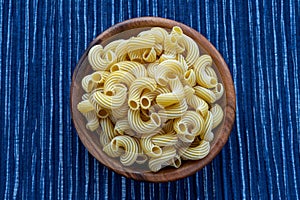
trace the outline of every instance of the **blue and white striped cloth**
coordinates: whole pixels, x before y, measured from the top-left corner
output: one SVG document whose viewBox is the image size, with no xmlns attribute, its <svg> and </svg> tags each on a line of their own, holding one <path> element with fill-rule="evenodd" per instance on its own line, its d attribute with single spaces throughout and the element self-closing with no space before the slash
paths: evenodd
<svg viewBox="0 0 300 200">
<path fill-rule="evenodd" d="M 100 0 L 55 0 L 0 0 L 0 99 L 0 165 L 0 199 L 164 199 L 300 199 L 300 72 L 300 0 L 243 1 L 239 0 L 198 1 L 188 0 L 114 0 L 110 1 Z M 138 16 L 158 16 L 176 20 L 192 27 L 209 39 L 222 54 L 230 69 L 235 85 L 237 100 L 236 122 L 227 144 L 213 162 L 194 175 L 178 181 L 160 184 L 137 182 L 117 175 L 102 165 L 89 154 L 80 141 L 71 120 L 69 94 L 72 74 L 77 62 L 87 46 L 97 35 L 114 24 Z"/>
</svg>

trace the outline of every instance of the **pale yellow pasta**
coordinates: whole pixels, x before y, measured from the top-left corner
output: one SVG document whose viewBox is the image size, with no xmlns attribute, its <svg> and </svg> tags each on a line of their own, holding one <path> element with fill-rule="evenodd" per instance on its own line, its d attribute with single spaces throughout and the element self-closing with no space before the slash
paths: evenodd
<svg viewBox="0 0 300 200">
<path fill-rule="evenodd" d="M 143 93 L 141 96 L 140 101 L 141 108 L 146 109 L 150 108 L 151 104 L 151 103 L 156 97 L 157 96 L 161 94 L 170 93 L 170 90 L 168 88 L 164 87 L 157 87 L 155 91 L 151 92 L 148 91 Z"/>
<path fill-rule="evenodd" d="M 216 100 L 216 96 L 214 92 L 204 87 L 200 86 L 196 86 L 194 87 L 195 93 L 199 98 L 200 98 L 204 100 L 209 103 L 214 103 Z"/>
<path fill-rule="evenodd" d="M 152 137 L 152 135 L 149 136 L 145 137 L 143 137 L 141 138 L 140 143 L 144 153 L 150 157 L 156 158 L 154 157 L 160 157 L 162 154 L 162 150 L 160 146 L 154 144 L 151 139 Z"/>
<path fill-rule="evenodd" d="M 196 80 L 199 85 L 208 88 L 213 88 L 217 85 L 218 81 L 216 77 L 210 76 L 207 74 L 206 69 L 206 68 L 211 67 L 212 63 L 212 58 L 208 55 L 203 55 L 199 57 L 194 65 L 194 69 L 196 74 Z"/>
<path fill-rule="evenodd" d="M 176 156 L 176 149 L 174 147 L 170 146 L 168 147 L 164 147 L 162 151 L 162 155 L 160 157 L 152 158 L 149 159 L 149 169 L 154 172 L 156 172 L 160 170 L 163 167 L 168 165 L 168 162 Z"/>
<path fill-rule="evenodd" d="M 151 139 L 153 143 L 154 144 L 162 147 L 166 146 L 170 146 L 175 145 L 178 141 L 178 137 L 174 134 L 164 134 L 162 135 L 156 135 L 151 138 Z"/>
<path fill-rule="evenodd" d="M 143 91 L 147 89 L 147 91 L 151 92 L 155 90 L 157 86 L 155 80 L 151 78 L 145 77 L 141 78 L 139 78 L 133 81 L 130 87 L 129 91 L 129 95 L 128 104 L 130 108 L 131 109 L 135 110 L 139 109 L 140 103 L 140 97 Z"/>
<path fill-rule="evenodd" d="M 184 46 L 186 51 L 184 53 L 186 54 L 185 58 L 186 62 L 189 67 L 193 65 L 196 61 L 199 56 L 200 55 L 198 46 L 194 40 L 189 37 L 185 35 L 183 35 L 183 39 L 182 42 Z"/>
<path fill-rule="evenodd" d="M 212 129 L 216 128 L 222 121 L 224 116 L 223 111 L 220 105 L 219 104 L 215 104 L 215 106 L 214 104 L 210 110 L 213 118 Z"/>
<path fill-rule="evenodd" d="M 218 83 L 213 90 L 214 93 L 216 97 L 216 101 L 218 101 L 223 96 L 224 92 L 224 87 L 222 83 Z"/>
<path fill-rule="evenodd" d="M 198 146 L 194 147 L 185 148 L 181 149 L 178 150 L 179 154 L 182 158 L 182 159 L 189 160 L 198 160 L 203 158 L 209 153 L 210 149 L 210 143 L 208 141 L 202 140 L 199 144 Z"/>
<path fill-rule="evenodd" d="M 152 48 L 155 44 L 155 39 L 154 35 L 150 34 L 146 34 L 148 35 L 142 35 L 138 37 L 133 37 L 129 39 L 128 38 L 127 46 L 127 50 L 129 51 L 133 51 L 148 48 Z"/>
<path fill-rule="evenodd" d="M 181 102 L 170 106 L 164 109 L 159 111 L 158 113 L 161 118 L 166 119 L 172 119 L 180 117 L 187 111 L 188 107 L 188 106 L 185 99 L 184 98 Z"/>
<path fill-rule="evenodd" d="M 155 78 L 155 72 L 157 69 L 157 67 L 159 63 L 157 62 L 152 62 L 154 63 L 149 63 L 147 67 L 148 76 L 151 78 Z"/>
<path fill-rule="evenodd" d="M 120 71 L 128 72 L 135 76 L 137 78 L 147 77 L 148 75 L 147 69 L 146 69 L 144 65 L 138 62 L 130 61 L 122 61 L 113 65 L 110 70 L 111 72 L 115 72 L 119 70 Z"/>
<path fill-rule="evenodd" d="M 192 87 L 196 85 L 196 75 L 193 69 L 191 69 L 187 70 L 184 74 L 184 79 L 188 85 L 192 86 Z"/>
<path fill-rule="evenodd" d="M 126 100 L 127 93 L 127 89 L 124 85 L 124 87 L 121 87 L 121 85 L 114 87 L 112 90 L 114 94 L 115 95 L 111 96 L 105 94 L 100 91 L 98 91 L 92 94 L 90 98 L 90 100 L 98 104 L 100 107 L 110 109 L 116 109 L 122 106 Z"/>
<path fill-rule="evenodd" d="M 154 47 L 150 48 L 152 49 L 145 49 L 145 51 L 143 51 L 142 56 L 143 60 L 146 62 L 154 62 L 156 59 L 156 51 Z"/>
<path fill-rule="evenodd" d="M 206 115 L 208 111 L 208 105 L 205 100 L 202 99 L 196 95 L 192 95 L 186 98 L 187 104 L 198 112 L 202 115 L 202 117 L 206 116 Z"/>
<path fill-rule="evenodd" d="M 98 119 L 95 111 L 89 111 L 91 112 L 84 113 L 84 115 L 87 121 L 86 128 L 91 131 L 95 131 L 98 127 L 99 129 L 99 121 Z"/>
<path fill-rule="evenodd" d="M 169 32 L 159 27 L 154 27 L 141 32 L 136 36 L 132 36 L 128 39 L 120 39 L 110 42 L 106 46 L 96 45 L 89 49 L 88 60 L 93 72 L 81 79 L 81 86 L 85 92 L 77 105 L 77 110 L 83 114 L 86 119 L 86 129 L 97 132 L 100 144 L 107 155 L 111 157 L 120 159 L 120 163 L 124 166 L 138 165 L 139 169 L 156 172 L 166 166 L 179 168 L 184 160 L 196 160 L 204 158 L 210 152 L 210 144 L 213 140 L 215 128 L 221 124 L 224 117 L 222 107 L 214 102 L 220 100 L 224 94 L 224 86 L 218 79 L 218 75 L 212 66 L 213 62 L 209 55 L 200 55 L 200 49 L 194 40 L 185 34 L 179 26 L 174 26 Z"/>
<path fill-rule="evenodd" d="M 162 62 L 157 66 L 157 70 L 155 73 L 155 78 L 158 84 L 162 86 L 166 86 L 168 83 L 167 76 L 171 74 L 176 74 L 181 80 L 181 78 L 183 75 L 185 70 L 184 67 L 178 61 L 174 60 L 166 60 Z"/>
<path fill-rule="evenodd" d="M 115 52 L 117 47 L 123 42 L 126 40 L 123 39 L 120 39 L 113 41 L 108 44 L 104 47 L 104 52 L 110 51 L 114 51 Z"/>
<path fill-rule="evenodd" d="M 81 82 L 82 84 L 82 88 L 83 88 L 86 93 L 87 91 L 87 93 L 92 91 L 97 85 L 96 83 L 92 81 L 92 79 L 91 75 L 88 75 L 84 77 Z"/>
<path fill-rule="evenodd" d="M 112 109 L 110 114 L 111 116 L 109 117 L 112 117 L 116 119 L 116 120 L 121 119 L 127 118 L 128 111 L 129 107 L 127 102 L 128 100 L 126 99 L 124 104 L 120 106 L 120 107 L 116 109 Z"/>
<path fill-rule="evenodd" d="M 130 60 L 135 62 L 139 62 L 139 63 L 143 61 L 143 54 L 142 56 L 143 52 L 142 49 L 140 49 L 133 51 L 129 51 L 128 54 Z"/>
<path fill-rule="evenodd" d="M 104 71 L 110 68 L 110 66 L 116 62 L 117 62 L 117 58 L 116 54 L 112 51 L 111 50 L 107 51 L 104 51 L 102 46 L 100 45 L 94 45 L 90 50 L 88 54 L 88 58 L 89 62 L 94 70 L 97 71 L 99 70 Z"/>
<path fill-rule="evenodd" d="M 112 72 L 107 78 L 104 84 L 104 93 L 111 96 L 112 94 L 113 96 L 113 88 L 114 88 L 119 84 L 125 84 L 127 88 L 129 88 L 132 82 L 136 79 L 131 73 L 124 71 L 114 71 L 116 72 Z"/>
<path fill-rule="evenodd" d="M 82 113 L 87 113 L 87 112 L 95 110 L 94 106 L 91 104 L 89 100 L 84 100 L 80 102 L 77 104 L 77 108 L 79 112 L 80 111 Z"/>
<path fill-rule="evenodd" d="M 129 166 L 133 164 L 136 160 L 138 156 L 139 152 L 139 147 L 136 140 L 133 138 L 129 136 L 124 135 L 122 136 L 117 136 L 112 139 L 111 144 L 113 150 L 118 152 L 120 148 L 121 149 L 124 149 L 122 154 L 120 156 L 120 162 L 125 166 Z"/>
<path fill-rule="evenodd" d="M 145 134 L 153 132 L 156 129 L 161 125 L 161 121 L 160 116 L 156 113 L 152 113 L 150 116 L 150 120 L 146 121 L 146 122 L 142 120 L 140 114 L 140 110 L 133 110 L 129 109 L 128 112 L 128 121 L 132 129 L 139 134 Z"/>
<path fill-rule="evenodd" d="M 209 142 L 211 142 L 213 140 L 214 136 L 212 133 L 213 117 L 212 113 L 209 110 L 208 112 L 205 119 L 204 126 L 203 130 L 202 131 L 200 134 L 200 138 Z"/>
<path fill-rule="evenodd" d="M 160 63 L 167 60 L 177 60 L 177 56 L 175 55 L 166 54 L 162 54 L 159 59 L 158 62 L 159 60 L 159 64 Z"/>
<path fill-rule="evenodd" d="M 116 135 L 114 131 L 114 126 L 109 118 L 104 118 L 99 120 L 100 126 L 102 129 L 103 133 L 107 135 L 109 141 L 111 141 Z"/>
<path fill-rule="evenodd" d="M 170 87 L 172 92 L 170 93 L 165 93 L 157 95 L 156 99 L 156 103 L 163 108 L 165 108 L 174 104 L 178 103 L 183 100 L 185 96 L 183 86 L 181 82 L 178 77 L 178 76 L 170 74 L 170 75 L 167 76 L 169 85 Z"/>
</svg>

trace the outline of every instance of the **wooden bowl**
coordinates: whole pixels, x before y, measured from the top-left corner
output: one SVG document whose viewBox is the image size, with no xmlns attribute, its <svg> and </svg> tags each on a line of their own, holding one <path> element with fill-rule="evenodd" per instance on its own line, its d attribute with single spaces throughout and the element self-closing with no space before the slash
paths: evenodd
<svg viewBox="0 0 300 200">
<path fill-rule="evenodd" d="M 231 131 L 235 118 L 236 101 L 235 92 L 231 75 L 229 70 L 224 60 L 220 54 L 208 40 L 198 32 L 191 28 L 181 23 L 167 19 L 155 17 L 142 17 L 125 21 L 115 25 L 105 31 L 93 40 L 80 59 L 73 73 L 71 89 L 70 91 L 71 95 L 71 111 L 74 125 L 83 144 L 96 159 L 113 171 L 126 177 L 141 181 L 160 182 L 174 181 L 194 174 L 212 161 L 220 151 L 227 141 Z M 211 145 L 211 152 L 204 158 L 197 161 L 185 161 L 180 168 L 164 168 L 155 173 L 122 166 L 122 164 L 117 160 L 107 156 L 102 150 L 97 133 L 94 133 L 86 129 L 86 121 L 82 114 L 77 109 L 77 104 L 81 101 L 81 97 L 84 92 L 81 86 L 81 81 L 84 76 L 91 73 L 92 71 L 87 60 L 87 55 L 91 47 L 97 44 L 103 44 L 103 42 L 107 41 L 112 37 L 121 33 L 127 31 L 127 39 L 130 35 L 128 33 L 132 33 L 136 35 L 135 30 L 147 27 L 160 27 L 168 29 L 172 29 L 173 26 L 177 26 L 181 27 L 184 33 L 193 39 L 201 47 L 203 51 L 209 54 L 213 59 L 215 66 L 218 70 L 225 89 L 225 100 L 223 104 L 224 112 L 224 117 L 223 124 L 219 127 L 215 133 L 215 137 Z"/>
</svg>

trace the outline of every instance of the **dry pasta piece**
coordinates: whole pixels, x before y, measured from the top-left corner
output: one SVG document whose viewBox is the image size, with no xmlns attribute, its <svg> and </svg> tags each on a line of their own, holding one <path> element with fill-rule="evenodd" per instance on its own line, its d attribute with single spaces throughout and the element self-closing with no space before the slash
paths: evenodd
<svg viewBox="0 0 300 200">
<path fill-rule="evenodd" d="M 188 106 L 185 99 L 182 100 L 182 101 L 177 104 L 172 105 L 164 109 L 159 111 L 158 113 L 161 118 L 166 119 L 174 119 L 182 116 L 187 111 L 188 107 Z"/>
<path fill-rule="evenodd" d="M 86 128 L 91 131 L 95 131 L 99 126 L 99 122 L 96 114 L 95 111 L 89 111 L 91 112 L 84 113 L 84 115 L 87 121 Z"/>
<path fill-rule="evenodd" d="M 201 133 L 200 134 L 200 138 L 206 141 L 211 142 L 213 140 L 214 136 L 212 132 L 213 120 L 213 116 L 211 112 L 212 111 L 208 111 L 208 112 L 205 119 L 204 126 L 204 127 Z"/>
<path fill-rule="evenodd" d="M 161 120 L 160 116 L 156 113 L 152 113 L 150 116 L 150 120 L 145 122 L 141 119 L 140 112 L 140 110 L 133 110 L 129 109 L 128 112 L 128 121 L 130 125 L 131 128 L 136 132 L 140 134 L 145 134 L 153 132 L 156 129 L 161 125 Z"/>
<path fill-rule="evenodd" d="M 130 87 L 129 91 L 129 95 L 128 104 L 130 108 L 131 109 L 135 110 L 139 109 L 140 99 L 140 97 L 143 91 L 146 90 L 151 92 L 155 90 L 157 86 L 155 80 L 151 78 L 145 77 L 141 78 L 139 78 L 133 81 Z"/>
<path fill-rule="evenodd" d="M 110 113 L 110 117 L 112 117 L 116 119 L 117 120 L 127 118 L 127 115 L 129 107 L 127 102 L 128 100 L 126 99 L 124 104 L 120 107 L 116 109 L 112 109 Z"/>
<path fill-rule="evenodd" d="M 92 81 L 92 79 L 91 75 L 88 75 L 83 78 L 81 84 L 82 82 L 82 87 L 84 90 L 84 91 L 88 93 L 92 91 L 97 85 L 96 83 Z"/>
<path fill-rule="evenodd" d="M 148 76 L 151 78 L 155 78 L 155 72 L 157 69 L 157 67 L 159 63 L 157 62 L 152 62 L 154 63 L 149 63 L 147 67 Z"/>
<path fill-rule="evenodd" d="M 158 84 L 162 86 L 166 86 L 168 83 L 167 77 L 171 74 L 176 74 L 181 80 L 182 75 L 183 75 L 185 70 L 183 66 L 176 60 L 166 60 L 162 62 L 157 66 L 157 70 L 155 74 L 155 78 Z"/>
<path fill-rule="evenodd" d="M 103 51 L 105 52 L 110 51 L 111 51 L 115 52 L 117 47 L 123 42 L 126 40 L 122 39 L 119 39 L 114 41 L 113 41 L 108 44 L 105 46 Z"/>
<path fill-rule="evenodd" d="M 220 105 L 219 104 L 215 104 L 215 106 L 214 104 L 210 110 L 213 118 L 212 129 L 216 128 L 222 121 L 224 116 L 223 111 Z"/>
<path fill-rule="evenodd" d="M 154 47 L 150 48 L 152 49 L 147 49 L 143 52 L 142 57 L 145 62 L 154 62 L 156 59 L 156 51 Z"/>
<path fill-rule="evenodd" d="M 148 75 L 147 69 L 146 69 L 144 65 L 138 62 L 130 61 L 123 61 L 116 63 L 112 66 L 110 70 L 111 72 L 115 72 L 119 70 L 122 71 L 128 72 L 135 76 L 137 78 L 147 77 Z"/>
<path fill-rule="evenodd" d="M 202 140 L 199 144 L 198 146 L 194 147 L 185 148 L 181 149 L 178 150 L 179 154 L 182 158 L 182 159 L 189 160 L 198 160 L 203 158 L 208 154 L 210 150 L 210 145 L 208 141 Z"/>
<path fill-rule="evenodd" d="M 87 112 L 95 110 L 94 106 L 91 104 L 89 100 L 85 100 L 81 101 L 81 102 L 77 104 L 77 108 L 79 112 L 80 111 L 82 113 L 87 113 Z"/>
<path fill-rule="evenodd" d="M 151 139 L 153 143 L 154 144 L 162 147 L 166 146 L 170 146 L 175 145 L 178 141 L 178 137 L 174 134 L 168 133 L 170 134 L 156 135 L 151 138 Z"/>
<path fill-rule="evenodd" d="M 88 54 L 88 58 L 89 62 L 94 70 L 96 71 L 101 70 L 99 71 L 104 71 L 110 68 L 110 66 L 116 62 L 117 62 L 117 57 L 114 52 L 110 50 L 108 51 L 104 51 L 102 46 L 100 45 L 94 45 L 90 50 Z"/>
<path fill-rule="evenodd" d="M 157 87 L 155 91 L 151 92 L 147 91 L 142 94 L 140 100 L 140 104 L 142 109 L 149 109 L 153 100 L 160 94 L 170 93 L 170 90 L 168 88 L 164 87 Z"/>
<path fill-rule="evenodd" d="M 143 137 L 141 138 L 140 143 L 144 153 L 150 157 L 156 158 L 154 157 L 160 157 L 162 154 L 162 150 L 160 146 L 154 144 L 151 139 L 152 137 L 152 135 L 149 136 L 145 137 Z"/>
<path fill-rule="evenodd" d="M 188 85 L 190 85 L 192 87 L 196 85 L 196 75 L 193 69 L 191 69 L 187 70 L 184 74 L 184 79 Z"/>
<path fill-rule="evenodd" d="M 195 69 L 197 83 L 201 86 L 208 88 L 213 88 L 217 85 L 218 81 L 216 77 L 210 76 L 206 73 L 206 68 L 211 67 L 212 63 L 212 58 L 208 55 L 202 55 L 202 56 L 198 58 L 194 66 L 194 71 Z"/>
<path fill-rule="evenodd" d="M 146 35 L 142 35 L 138 37 L 133 37 L 129 39 L 128 38 L 127 46 L 127 50 L 129 51 L 133 51 L 148 48 L 152 48 L 155 44 L 155 38 L 152 34 L 148 34 Z"/>
<path fill-rule="evenodd" d="M 202 115 L 202 117 L 206 116 L 206 115 L 208 111 L 208 105 L 205 100 L 202 99 L 196 95 L 192 95 L 186 98 L 187 104 L 193 108 Z"/>
<path fill-rule="evenodd" d="M 216 96 L 214 92 L 206 88 L 200 86 L 196 86 L 194 87 L 195 93 L 199 98 L 200 98 L 208 102 L 209 103 L 214 103 L 216 100 Z"/>
<path fill-rule="evenodd" d="M 131 84 L 135 79 L 135 78 L 131 73 L 124 71 L 114 71 L 116 72 L 112 72 L 107 78 L 105 83 L 104 84 L 104 94 L 112 96 L 113 94 L 113 88 L 115 88 L 117 84 L 122 84 L 126 85 L 127 88 L 129 88 Z"/>
<path fill-rule="evenodd" d="M 158 27 L 154 27 L 147 31 L 144 31 L 138 34 L 138 36 L 146 36 L 150 34 L 154 36 L 155 40 L 156 45 L 158 43 L 163 43 L 163 42 L 167 36 L 168 34 L 168 33 L 165 29 Z"/>
<path fill-rule="evenodd" d="M 224 92 L 224 87 L 222 83 L 218 83 L 214 89 L 213 90 L 214 93 L 216 97 L 216 101 L 218 101 L 223 96 Z"/>
<path fill-rule="evenodd" d="M 169 161 L 175 157 L 176 155 L 176 149 L 174 147 L 170 146 L 168 147 L 164 147 L 162 151 L 162 155 L 160 157 L 152 158 L 149 159 L 149 169 L 154 172 L 156 172 L 158 171 L 165 166 L 167 166 Z"/>
<path fill-rule="evenodd" d="M 119 86 L 115 86 L 112 90 L 114 94 L 113 96 L 110 96 L 103 93 L 101 91 L 97 91 L 92 94 L 90 98 L 90 101 L 92 101 L 98 104 L 100 107 L 110 109 L 116 109 L 122 106 L 126 100 L 127 94 L 127 89 L 124 85 L 122 88 L 122 85 L 117 85 Z"/>
<path fill-rule="evenodd" d="M 116 135 L 114 131 L 114 127 L 110 119 L 108 118 L 103 118 L 105 119 L 100 119 L 99 122 L 102 129 L 103 133 L 107 135 L 109 141 L 111 141 Z"/>
<path fill-rule="evenodd" d="M 189 37 L 185 35 L 183 35 L 183 39 L 182 42 L 185 48 L 186 52 L 183 52 L 186 54 L 185 58 L 186 62 L 189 67 L 193 65 L 196 61 L 199 56 L 200 55 L 198 46 L 194 40 Z"/>
<path fill-rule="evenodd" d="M 171 93 L 167 93 L 159 94 L 156 98 L 156 103 L 160 106 L 164 108 L 172 105 L 178 103 L 184 99 L 184 91 L 183 86 L 181 82 L 178 77 L 178 76 L 170 74 L 168 77 L 169 86 L 170 86 L 172 92 Z"/>
</svg>

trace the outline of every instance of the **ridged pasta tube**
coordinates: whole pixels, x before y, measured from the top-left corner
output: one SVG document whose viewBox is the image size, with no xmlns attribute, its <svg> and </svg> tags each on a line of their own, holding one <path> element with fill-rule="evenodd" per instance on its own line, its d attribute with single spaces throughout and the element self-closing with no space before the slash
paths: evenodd
<svg viewBox="0 0 300 200">
<path fill-rule="evenodd" d="M 95 111 L 89 111 L 91 112 L 84 113 L 84 115 L 87 121 L 86 128 L 90 130 L 91 131 L 95 131 L 99 126 L 99 122 L 96 114 Z"/>
<path fill-rule="evenodd" d="M 94 71 L 104 71 L 110 68 L 110 66 L 116 62 L 117 61 L 117 57 L 114 52 L 110 50 L 105 52 L 103 49 L 104 48 L 100 45 L 94 45 L 90 50 L 88 54 L 88 59 Z"/>
<path fill-rule="evenodd" d="M 151 92 L 155 90 L 157 86 L 155 80 L 151 78 L 145 77 L 141 78 L 139 78 L 133 81 L 129 89 L 129 95 L 128 104 L 131 109 L 135 110 L 139 109 L 140 103 L 140 97 L 143 91 L 146 89 Z"/>
<path fill-rule="evenodd" d="M 214 136 L 212 132 L 213 120 L 213 116 L 211 112 L 212 111 L 208 111 L 208 112 L 205 118 L 204 127 L 201 133 L 200 134 L 200 138 L 206 141 L 211 142 L 213 140 Z"/>
<path fill-rule="evenodd" d="M 192 87 L 196 85 L 196 75 L 193 69 L 191 69 L 187 70 L 184 74 L 184 79 L 188 85 L 192 86 Z"/>
<path fill-rule="evenodd" d="M 145 62 L 154 62 L 156 59 L 156 51 L 154 47 L 150 48 L 152 49 L 144 49 L 146 50 L 142 53 L 142 57 Z"/>
<path fill-rule="evenodd" d="M 150 135 L 151 136 L 143 137 L 141 138 L 140 143 L 144 153 L 150 157 L 160 157 L 162 154 L 162 150 L 160 146 L 153 144 L 152 140 L 151 139 L 152 136 Z"/>
<path fill-rule="evenodd" d="M 152 172 L 156 172 L 158 171 L 165 166 L 167 166 L 169 161 L 175 157 L 176 155 L 176 149 L 174 147 L 170 146 L 168 147 L 164 147 L 162 151 L 162 155 L 160 157 L 152 158 L 149 159 L 149 168 Z"/>
<path fill-rule="evenodd" d="M 138 62 L 130 61 L 123 61 L 116 63 L 112 66 L 110 70 L 111 72 L 115 72 L 119 70 L 122 71 L 128 72 L 135 76 L 136 78 L 147 77 L 148 75 L 148 74 L 147 70 L 144 65 Z"/>
<path fill-rule="evenodd" d="M 178 152 L 181 157 L 186 160 L 198 160 L 204 158 L 209 153 L 210 149 L 210 145 L 208 141 L 202 140 L 199 144 L 198 146 L 194 147 L 185 148 L 181 149 L 178 149 Z"/>
<path fill-rule="evenodd" d="M 193 65 L 196 61 L 199 56 L 200 55 L 198 46 L 194 40 L 188 36 L 184 35 L 182 40 L 183 46 L 184 46 L 186 51 L 184 53 L 186 54 L 185 58 L 186 62 L 189 67 Z"/>
<path fill-rule="evenodd" d="M 200 86 L 196 86 L 194 87 L 195 93 L 199 98 L 200 98 L 208 102 L 209 103 L 214 103 L 216 100 L 216 96 L 214 92 L 204 87 Z"/>
<path fill-rule="evenodd" d="M 89 100 L 85 100 L 81 101 L 81 102 L 77 104 L 77 108 L 79 112 L 80 111 L 82 113 L 87 113 L 87 112 L 95 110 L 95 109 L 92 104 L 91 104 Z"/>
<path fill-rule="evenodd" d="M 127 88 L 129 88 L 132 82 L 136 79 L 131 73 L 124 71 L 114 71 L 116 72 L 112 72 L 107 78 L 104 84 L 104 93 L 111 96 L 112 94 L 113 96 L 113 88 L 118 84 L 125 84 Z"/>
<path fill-rule="evenodd" d="M 186 98 L 186 100 L 188 105 L 193 108 L 202 115 L 202 117 L 206 116 L 206 115 L 208 111 L 208 104 L 202 99 L 195 95 L 192 95 Z"/>
<path fill-rule="evenodd" d="M 151 138 L 151 139 L 153 143 L 154 144 L 160 146 L 170 146 L 175 145 L 178 141 L 178 139 L 176 135 L 174 134 L 164 134 L 162 135 L 156 135 Z"/>
<path fill-rule="evenodd" d="M 92 94 L 90 98 L 90 101 L 92 101 L 98 104 L 100 107 L 110 109 L 116 109 L 122 106 L 126 100 L 127 96 L 127 89 L 124 85 L 124 87 L 120 87 L 123 85 L 118 85 L 113 88 L 114 95 L 112 96 L 107 95 L 101 92 L 102 91 L 97 91 Z"/>
<path fill-rule="evenodd" d="M 216 101 L 218 101 L 223 96 L 224 92 L 224 87 L 222 83 L 218 83 L 213 90 L 213 94 L 214 93 L 216 97 Z"/>
<path fill-rule="evenodd" d="M 188 107 L 188 106 L 185 99 L 182 100 L 182 101 L 176 104 L 170 106 L 164 109 L 159 111 L 158 114 L 162 117 L 160 118 L 167 119 L 172 119 L 180 117 L 187 111 Z"/>
<path fill-rule="evenodd" d="M 161 120 L 160 116 L 156 113 L 152 113 L 150 116 L 150 120 L 145 122 L 142 120 L 140 114 L 140 110 L 135 110 L 129 109 L 128 112 L 128 121 L 130 125 L 131 128 L 136 132 L 140 134 L 147 134 L 152 132 L 156 129 L 161 125 Z"/>
<path fill-rule="evenodd" d="M 208 55 L 203 55 L 199 57 L 194 65 L 194 69 L 196 74 L 196 80 L 199 85 L 208 88 L 213 88 L 217 85 L 218 81 L 215 77 L 207 75 L 206 68 L 211 67 L 212 63 L 212 58 Z"/>
<path fill-rule="evenodd" d="M 185 68 L 176 60 L 166 60 L 162 62 L 157 66 L 157 70 L 155 74 L 155 78 L 158 84 L 162 86 L 166 86 L 168 83 L 168 81 L 167 76 L 171 74 L 176 74 L 180 80 L 185 71 Z"/>
<path fill-rule="evenodd" d="M 222 121 L 224 117 L 224 114 L 222 109 L 220 105 L 219 104 L 215 104 L 215 106 L 214 104 L 210 110 L 213 118 L 212 129 L 216 128 Z"/>
<path fill-rule="evenodd" d="M 164 87 L 157 87 L 155 91 L 151 92 L 148 91 L 143 93 L 141 96 L 140 101 L 141 108 L 145 109 L 149 109 L 151 105 L 151 103 L 154 99 L 155 101 L 156 96 L 158 96 L 160 94 L 170 93 L 170 90 L 168 88 Z"/>
<path fill-rule="evenodd" d="M 154 35 L 150 34 L 146 34 L 148 35 L 142 35 L 138 37 L 130 37 L 132 38 L 128 39 L 127 48 L 128 51 L 133 51 L 141 49 L 152 48 L 155 44 L 155 39 Z"/>
</svg>

